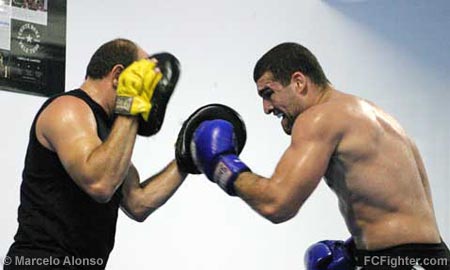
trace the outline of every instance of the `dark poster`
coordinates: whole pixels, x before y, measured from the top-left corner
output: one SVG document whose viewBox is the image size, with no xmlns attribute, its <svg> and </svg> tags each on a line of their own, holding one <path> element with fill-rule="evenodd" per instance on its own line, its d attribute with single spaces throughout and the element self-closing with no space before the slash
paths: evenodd
<svg viewBox="0 0 450 270">
<path fill-rule="evenodd" d="M 65 58 L 66 36 L 66 0 L 0 0 L 0 89 L 37 95 L 49 96 L 57 93 L 64 92 L 65 82 Z"/>
</svg>

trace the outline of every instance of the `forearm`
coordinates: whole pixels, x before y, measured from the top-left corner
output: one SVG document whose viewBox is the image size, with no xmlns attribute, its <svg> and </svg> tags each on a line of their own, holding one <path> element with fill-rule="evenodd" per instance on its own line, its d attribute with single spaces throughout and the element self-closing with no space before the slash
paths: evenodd
<svg viewBox="0 0 450 270">
<path fill-rule="evenodd" d="M 251 208 L 264 217 L 274 223 L 278 223 L 286 221 L 295 215 L 298 209 L 293 208 L 285 202 L 288 202 L 280 189 L 275 181 L 258 175 L 251 172 L 243 172 L 238 177 L 234 184 L 234 188 L 237 195 L 247 203 Z"/>
<path fill-rule="evenodd" d="M 188 174 L 180 172 L 177 168 L 176 164 L 173 160 L 166 168 L 159 173 L 149 178 L 140 184 L 140 193 L 141 204 L 146 208 L 152 209 L 156 209 L 163 205 L 175 192 L 185 179 Z"/>
<path fill-rule="evenodd" d="M 134 167 L 130 168 L 130 173 L 123 188 L 124 196 L 122 204 L 125 208 L 126 212 L 134 219 L 138 221 L 144 221 L 150 214 L 161 206 L 173 195 L 184 180 L 188 174 L 179 171 L 174 160 L 167 167 L 157 174 L 140 183 L 139 182 L 139 178 Z"/>
<path fill-rule="evenodd" d="M 88 183 L 92 186 L 97 186 L 105 190 L 106 193 L 113 193 L 122 182 L 126 176 L 131 163 L 130 162 L 135 141 L 138 124 L 136 117 L 132 117 L 118 116 L 106 141 L 99 145 L 87 158 L 86 165 L 89 180 Z"/>
</svg>

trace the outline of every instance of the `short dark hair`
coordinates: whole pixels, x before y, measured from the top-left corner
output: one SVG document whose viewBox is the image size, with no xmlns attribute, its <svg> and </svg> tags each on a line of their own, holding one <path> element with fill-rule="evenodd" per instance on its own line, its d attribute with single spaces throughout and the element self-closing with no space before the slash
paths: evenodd
<svg viewBox="0 0 450 270">
<path fill-rule="evenodd" d="M 262 56 L 255 65 L 253 77 L 255 82 L 266 72 L 271 72 L 276 80 L 285 86 L 289 84 L 293 73 L 299 71 L 306 75 L 316 84 L 320 86 L 326 86 L 329 82 L 315 56 L 305 47 L 296 43 L 289 42 L 285 43 L 282 43 L 271 49 Z"/>
<path fill-rule="evenodd" d="M 128 39 L 119 38 L 110 41 L 104 44 L 98 48 L 91 58 L 86 71 L 86 78 L 101 79 L 105 77 L 111 70 L 115 65 L 120 64 L 126 67 L 136 60 L 138 56 L 138 48 L 136 44 Z"/>
</svg>

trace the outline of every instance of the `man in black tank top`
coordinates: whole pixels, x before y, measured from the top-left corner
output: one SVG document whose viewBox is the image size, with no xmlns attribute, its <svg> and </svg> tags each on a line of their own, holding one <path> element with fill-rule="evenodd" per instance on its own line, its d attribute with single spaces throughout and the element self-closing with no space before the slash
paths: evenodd
<svg viewBox="0 0 450 270">
<path fill-rule="evenodd" d="M 147 59 L 148 54 L 130 40 L 116 39 L 102 45 L 93 55 L 87 68 L 86 79 L 80 88 L 48 99 L 37 113 L 31 128 L 21 187 L 18 214 L 19 227 L 8 253 L 4 269 L 104 269 L 113 246 L 119 206 L 130 217 L 141 222 L 169 199 L 186 177 L 173 161 L 161 172 L 141 183 L 137 170 L 131 163 L 131 157 L 141 117 L 149 119 L 150 107 L 158 107 L 151 98 L 163 74 L 156 67 L 156 61 Z M 130 101 L 130 110 L 124 110 L 123 102 L 117 103 L 119 99 Z"/>
</svg>

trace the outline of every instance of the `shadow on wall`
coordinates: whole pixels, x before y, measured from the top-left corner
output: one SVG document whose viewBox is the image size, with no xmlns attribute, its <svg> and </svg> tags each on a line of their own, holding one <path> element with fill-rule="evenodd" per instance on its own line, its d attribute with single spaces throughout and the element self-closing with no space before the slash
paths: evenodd
<svg viewBox="0 0 450 270">
<path fill-rule="evenodd" d="M 400 48 L 404 48 L 406 53 L 410 54 L 414 58 L 421 64 L 432 70 L 439 79 L 448 79 L 450 67 L 450 36 L 448 32 L 450 28 L 450 1 L 446 0 L 436 0 L 430 1 L 414 0 L 324 0 L 322 1 L 348 18 L 360 23 Z"/>
</svg>

